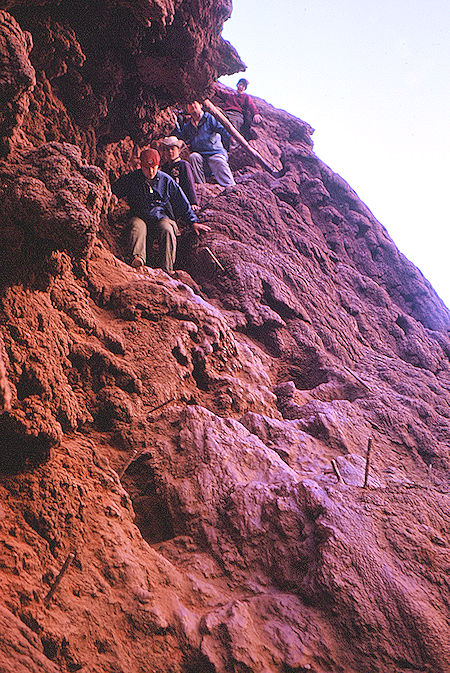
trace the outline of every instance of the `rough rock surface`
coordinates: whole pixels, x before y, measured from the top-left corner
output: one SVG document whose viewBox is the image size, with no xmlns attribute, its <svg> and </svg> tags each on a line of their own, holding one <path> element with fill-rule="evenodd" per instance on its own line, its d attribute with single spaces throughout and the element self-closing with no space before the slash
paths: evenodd
<svg viewBox="0 0 450 673">
<path fill-rule="evenodd" d="M 38 0 L 34 3 L 21 0 L 2 0 L 0 7 L 7 7 L 12 14 L 1 11 L 2 39 L 5 56 L 0 90 L 7 98 L 7 105 L 0 117 L 0 128 L 6 147 L 29 140 L 36 144 L 52 141 L 68 141 L 77 144 L 89 161 L 105 162 L 111 153 L 110 146 L 105 152 L 105 145 L 130 137 L 141 144 L 170 130 L 174 115 L 159 114 L 167 105 L 203 94 L 218 76 L 241 69 L 243 65 L 234 49 L 220 35 L 223 23 L 231 14 L 231 0 L 59 0 Z"/>
<path fill-rule="evenodd" d="M 399 673 L 448 671 L 448 484 L 450 433 L 450 314 L 423 275 L 399 252 L 380 223 L 345 182 L 314 155 L 309 125 L 256 99 L 263 121 L 252 144 L 282 172 L 275 178 L 235 150 L 231 157 L 238 185 L 222 192 L 207 184 L 201 191 L 201 219 L 213 229 L 197 241 L 183 234 L 176 279 L 158 270 L 136 272 L 124 262 L 123 209 L 111 195 L 107 172 L 118 173 L 135 160 L 137 147 L 170 127 L 168 105 L 206 92 L 217 75 L 241 67 L 237 54 L 220 37 L 222 23 L 232 9 L 229 1 L 149 0 L 94 2 L 9 0 L 1 4 L 0 146 L 0 673 L 52 673 L 82 670 L 90 673 Z M 367 488 L 363 488 L 369 437 L 373 444 Z"/>
</svg>

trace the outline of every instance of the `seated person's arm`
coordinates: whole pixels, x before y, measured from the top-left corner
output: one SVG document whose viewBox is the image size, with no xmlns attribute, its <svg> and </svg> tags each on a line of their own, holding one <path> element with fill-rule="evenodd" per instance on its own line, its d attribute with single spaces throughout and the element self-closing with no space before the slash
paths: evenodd
<svg viewBox="0 0 450 673">
<path fill-rule="evenodd" d="M 258 124 L 262 121 L 262 117 L 261 116 L 258 112 L 257 108 L 254 102 L 249 94 L 247 94 L 248 98 L 247 97 L 248 105 L 248 109 L 250 113 L 253 122 Z"/>
<path fill-rule="evenodd" d="M 230 139 L 230 135 L 220 122 L 213 117 L 212 117 L 214 121 L 213 124 L 213 128 L 215 132 L 219 133 L 222 139 L 224 146 L 225 144 L 226 146 Z"/>
</svg>

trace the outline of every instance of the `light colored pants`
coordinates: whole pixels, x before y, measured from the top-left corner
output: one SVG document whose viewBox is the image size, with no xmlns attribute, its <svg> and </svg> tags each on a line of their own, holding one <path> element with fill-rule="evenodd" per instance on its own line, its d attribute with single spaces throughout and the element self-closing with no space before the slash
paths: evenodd
<svg viewBox="0 0 450 673">
<path fill-rule="evenodd" d="M 171 274 L 175 262 L 176 252 L 176 237 L 179 233 L 177 223 L 167 217 L 157 220 L 152 220 L 148 228 L 145 221 L 137 217 L 132 217 L 129 222 L 130 226 L 130 248 L 132 257 L 140 257 L 146 265 L 147 261 L 147 244 L 151 244 L 155 238 L 157 238 L 159 251 L 158 258 L 158 266 Z"/>
<path fill-rule="evenodd" d="M 194 176 L 195 183 L 205 183 L 206 181 L 204 167 L 204 163 L 206 161 L 212 173 L 219 185 L 226 187 L 234 186 L 235 182 L 229 166 L 226 155 L 220 154 L 216 154 L 203 157 L 200 153 L 194 152 L 189 155 L 189 160 L 191 164 Z"/>
</svg>

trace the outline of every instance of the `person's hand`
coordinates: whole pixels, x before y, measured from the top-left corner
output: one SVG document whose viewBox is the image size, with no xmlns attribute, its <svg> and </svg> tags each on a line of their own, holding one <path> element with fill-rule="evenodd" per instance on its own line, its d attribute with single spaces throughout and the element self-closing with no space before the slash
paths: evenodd
<svg viewBox="0 0 450 673">
<path fill-rule="evenodd" d="M 193 204 L 192 206 L 191 204 L 191 209 L 196 213 L 200 211 L 200 206 L 197 204 Z"/>
<path fill-rule="evenodd" d="M 255 114 L 253 118 L 253 122 L 257 124 L 261 123 L 262 119 L 262 116 L 259 114 Z"/>
<path fill-rule="evenodd" d="M 193 224 L 193 228 L 197 236 L 199 236 L 201 231 L 209 231 L 212 229 L 209 226 L 198 222 L 194 222 Z"/>
</svg>

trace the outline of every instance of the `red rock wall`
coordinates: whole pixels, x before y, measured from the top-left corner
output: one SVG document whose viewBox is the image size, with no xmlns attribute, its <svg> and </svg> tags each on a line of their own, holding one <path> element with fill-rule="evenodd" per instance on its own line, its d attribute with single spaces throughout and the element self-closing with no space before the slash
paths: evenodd
<svg viewBox="0 0 450 673">
<path fill-rule="evenodd" d="M 57 3 L 47 2 L 34 3 L 18 2 L 0 3 L 8 6 L 12 15 L 2 14 L 4 47 L 9 55 L 6 65 L 9 85 L 3 90 L 10 99 L 8 106 L 8 125 L 4 134 L 10 142 L 12 119 L 34 145 L 49 141 L 70 141 L 80 146 L 85 157 L 92 161 L 98 160 L 98 153 L 106 144 L 119 141 L 128 136 L 142 146 L 168 129 L 172 121 L 158 115 L 167 105 L 203 94 L 217 76 L 241 69 L 242 64 L 234 49 L 220 37 L 222 24 L 232 11 L 229 0 L 194 2 L 187 0 L 106 0 L 65 0 Z M 23 119 L 24 107 L 29 107 L 30 113 Z"/>
<path fill-rule="evenodd" d="M 91 673 L 300 673 L 446 672 L 450 649 L 447 635 L 448 451 L 450 443 L 450 314 L 420 272 L 398 252 L 385 230 L 347 184 L 314 155 L 309 125 L 256 99 L 263 120 L 253 145 L 284 172 L 277 179 L 234 150 L 230 156 L 238 184 L 220 195 L 208 185 L 201 190 L 201 219 L 213 228 L 198 241 L 181 240 L 177 280 L 155 269 L 141 275 L 124 263 L 123 212 L 110 192 L 107 171 L 116 174 L 135 159 L 136 149 L 170 127 L 168 104 L 205 92 L 217 74 L 241 67 L 236 53 L 220 39 L 221 24 L 231 9 L 229 2 L 131 2 L 3 2 L 1 17 L 0 317 L 0 672 L 11 673 L 85 671 Z M 368 488 L 363 489 L 368 438 L 373 446 Z M 54 583 L 66 559 L 72 560 L 58 585 Z M 204 246 L 214 251 L 223 268 L 217 267 Z"/>
</svg>

